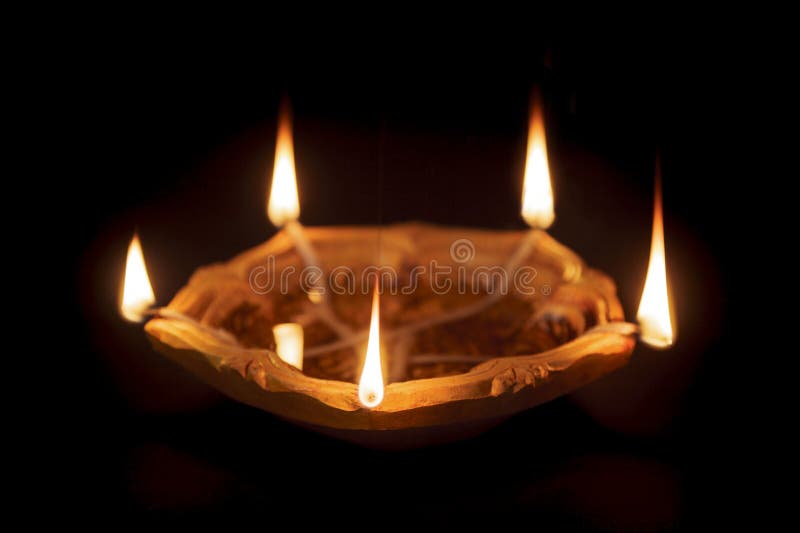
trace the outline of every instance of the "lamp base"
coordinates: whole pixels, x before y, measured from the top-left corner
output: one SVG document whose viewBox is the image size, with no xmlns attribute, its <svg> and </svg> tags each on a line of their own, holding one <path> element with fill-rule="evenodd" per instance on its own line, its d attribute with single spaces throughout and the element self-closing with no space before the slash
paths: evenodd
<svg viewBox="0 0 800 533">
<path fill-rule="evenodd" d="M 277 289 L 264 292 L 263 267 L 271 263 L 276 270 L 303 266 L 284 233 L 226 263 L 199 269 L 168 307 L 196 321 L 157 317 L 146 324 L 146 331 L 157 350 L 230 397 L 328 435 L 369 446 L 384 448 L 418 447 L 465 438 L 493 426 L 509 416 L 566 394 L 626 364 L 634 347 L 636 327 L 624 321 L 612 280 L 585 266 L 578 256 L 540 231 L 524 265 L 536 273 L 539 292 L 506 295 L 497 303 L 499 320 L 512 321 L 514 330 L 479 314 L 448 325 L 447 329 L 419 331 L 408 341 L 385 348 L 386 368 L 391 369 L 394 355 L 415 345 L 424 334 L 424 343 L 437 343 L 450 334 L 443 348 L 459 349 L 459 353 L 439 352 L 436 365 L 425 358 L 407 357 L 401 379 L 388 382 L 383 403 L 373 409 L 365 409 L 358 400 L 357 386 L 351 378 L 341 379 L 335 372 L 359 366 L 362 347 L 355 343 L 343 347 L 332 344 L 331 333 L 312 322 L 304 324 L 306 351 L 318 354 L 306 360 L 306 374 L 283 362 L 273 351 L 271 328 L 274 323 L 314 319 L 307 303 Z M 327 273 L 339 266 L 359 267 L 380 256 L 379 266 L 390 266 L 402 275 L 417 265 L 433 262 L 451 267 L 452 282 L 459 282 L 458 275 L 472 276 L 482 267 L 503 264 L 527 233 L 440 227 L 415 223 L 376 228 L 311 228 L 306 231 Z M 401 291 L 385 304 L 382 322 L 386 340 L 399 342 L 399 330 L 450 311 L 440 307 L 442 300 L 457 309 L 459 297 L 430 298 L 436 305 L 408 306 Z M 333 308 L 354 329 L 368 324 L 368 290 L 362 311 L 359 297 L 336 299 Z M 465 261 L 451 251 L 454 242 L 470 242 L 474 254 Z M 477 338 L 481 338 L 473 365 L 462 353 Z M 237 342 L 226 341 L 226 336 L 212 334 L 215 327 L 231 333 Z M 325 358 L 330 376 L 323 373 Z M 331 353 L 319 353 L 331 345 Z"/>
</svg>

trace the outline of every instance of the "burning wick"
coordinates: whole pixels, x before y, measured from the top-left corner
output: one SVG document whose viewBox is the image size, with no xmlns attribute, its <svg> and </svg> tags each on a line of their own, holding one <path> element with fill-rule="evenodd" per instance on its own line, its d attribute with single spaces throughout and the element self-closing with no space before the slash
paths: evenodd
<svg viewBox="0 0 800 533">
<path fill-rule="evenodd" d="M 272 181 L 267 208 L 268 217 L 275 226 L 283 228 L 289 236 L 307 268 L 312 266 L 322 273 L 320 263 L 302 225 L 297 221 L 300 212 L 294 156 L 293 141 L 288 101 L 281 106 Z M 308 295 L 312 303 L 320 304 L 315 311 L 321 319 L 341 337 L 352 336 L 352 330 L 335 316 L 330 304 L 326 289 L 320 280 L 325 276 L 319 276 L 314 286 Z"/>
<path fill-rule="evenodd" d="M 120 313 L 126 320 L 137 323 L 143 322 L 147 317 L 154 316 L 176 320 L 190 324 L 209 333 L 221 341 L 238 345 L 236 338 L 227 331 L 205 325 L 190 317 L 178 311 L 164 307 L 155 308 L 155 296 L 149 278 L 140 241 L 135 232 L 128 248 L 125 273 L 122 288 L 122 296 L 120 304 Z"/>
<path fill-rule="evenodd" d="M 538 230 L 545 230 L 555 221 L 554 202 L 549 166 L 541 95 L 538 89 L 535 89 L 532 96 L 528 136 L 527 152 L 521 203 L 521 215 L 531 229 L 520 240 L 504 267 L 507 274 L 511 277 L 533 250 L 539 234 Z M 563 274 L 565 279 L 573 279 L 578 273 L 574 272 L 574 267 L 570 265 Z"/>
<path fill-rule="evenodd" d="M 669 295 L 665 262 L 665 253 L 661 188 L 661 177 L 660 164 L 657 160 L 656 169 L 652 236 L 649 263 L 646 279 L 637 315 L 640 326 L 640 337 L 643 342 L 655 348 L 666 348 L 674 344 L 674 337 L 673 322 L 670 310 Z"/>
<path fill-rule="evenodd" d="M 292 239 L 294 244 L 307 266 L 319 266 L 319 262 L 310 243 L 305 235 L 302 225 L 297 221 L 300 212 L 296 176 L 290 115 L 288 108 L 288 104 L 284 103 L 281 108 L 279 122 L 272 182 L 268 201 L 267 212 L 269 219 L 275 226 L 284 228 Z"/>
<path fill-rule="evenodd" d="M 301 225 L 297 220 L 300 212 L 298 196 L 291 125 L 288 103 L 284 103 L 281 107 L 272 182 L 268 202 L 267 213 L 270 220 L 275 226 L 284 228 L 291 238 L 298 252 L 307 266 L 319 267 L 319 261 Z"/>
<path fill-rule="evenodd" d="M 506 272 L 512 275 L 533 250 L 539 234 L 538 230 L 545 230 L 551 226 L 555 218 L 553 193 L 548 158 L 541 93 L 536 89 L 533 93 L 529 125 L 527 151 L 521 206 L 521 215 L 531 229 L 521 239 L 505 266 Z M 566 280 L 573 279 L 580 273 L 574 271 L 575 266 L 569 265 L 562 274 Z"/>
<path fill-rule="evenodd" d="M 301 325 L 293 323 L 276 324 L 272 329 L 276 344 L 276 351 L 279 357 L 284 361 L 300 370 L 303 368 L 303 329 Z"/>
<path fill-rule="evenodd" d="M 384 397 L 384 388 L 380 346 L 380 309 L 377 279 L 373 294 L 372 307 L 368 341 L 364 365 L 360 377 L 358 391 L 359 399 L 364 406 L 371 409 L 380 405 Z"/>
</svg>

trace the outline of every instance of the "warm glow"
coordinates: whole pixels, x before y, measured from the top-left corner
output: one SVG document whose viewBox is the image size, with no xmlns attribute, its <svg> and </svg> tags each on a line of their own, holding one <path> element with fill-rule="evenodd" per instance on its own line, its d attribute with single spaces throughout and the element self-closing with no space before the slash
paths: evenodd
<svg viewBox="0 0 800 533">
<path fill-rule="evenodd" d="M 555 216 L 553 195 L 548 161 L 545 131 L 541 100 L 537 92 L 533 99 L 529 128 L 527 154 L 525 169 L 521 213 L 526 222 L 533 228 L 546 229 L 553 223 Z"/>
<path fill-rule="evenodd" d="M 303 366 L 303 341 L 304 339 L 302 326 L 294 323 L 286 323 L 273 326 L 273 333 L 276 344 L 276 351 L 279 357 L 287 363 L 301 370 Z"/>
<path fill-rule="evenodd" d="M 299 206 L 296 177 L 291 122 L 288 105 L 283 105 L 280 113 L 275 156 L 272 183 L 268 203 L 267 213 L 270 220 L 274 225 L 279 227 L 288 222 L 296 220 L 299 216 Z"/>
<path fill-rule="evenodd" d="M 134 234 L 129 246 L 128 250 L 120 310 L 123 317 L 131 322 L 141 322 L 144 318 L 147 311 L 155 302 L 154 294 L 150 283 L 145 264 L 142 250 L 138 235 Z"/>
<path fill-rule="evenodd" d="M 358 392 L 360 401 L 365 407 L 374 408 L 382 402 L 384 395 L 384 387 L 381 360 L 379 326 L 379 299 L 377 285 L 373 295 L 371 318 L 366 356 L 360 379 Z"/>
<path fill-rule="evenodd" d="M 657 167 L 656 174 L 656 184 L 651 248 L 647 275 L 637 315 L 641 331 L 640 337 L 642 341 L 654 347 L 663 348 L 671 346 L 674 342 L 673 322 L 671 317 L 666 273 L 660 171 Z"/>
</svg>

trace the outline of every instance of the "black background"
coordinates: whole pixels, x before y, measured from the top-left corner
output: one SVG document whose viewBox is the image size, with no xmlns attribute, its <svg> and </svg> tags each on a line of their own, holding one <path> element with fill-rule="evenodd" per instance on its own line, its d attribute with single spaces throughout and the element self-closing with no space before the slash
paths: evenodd
<svg viewBox="0 0 800 533">
<path fill-rule="evenodd" d="M 78 514 L 112 513 L 157 516 L 217 513 L 263 521 L 272 513 L 353 523 L 360 507 L 368 506 L 389 522 L 417 511 L 447 520 L 482 514 L 524 514 L 534 522 L 607 529 L 660 528 L 720 519 L 735 464 L 728 429 L 732 414 L 726 358 L 733 343 L 727 318 L 727 220 L 720 210 L 729 200 L 720 123 L 728 111 L 721 68 L 725 47 L 681 35 L 620 35 L 602 32 L 570 38 L 545 38 L 523 28 L 498 39 L 471 35 L 432 40 L 412 32 L 350 39 L 337 33 L 317 36 L 311 48 L 275 38 L 224 39 L 215 33 L 170 39 L 135 32 L 127 38 L 78 38 L 80 45 L 64 59 L 58 103 L 67 113 L 58 130 L 69 146 L 69 175 L 55 177 L 51 193 L 63 199 L 73 226 L 70 238 L 53 246 L 78 255 L 74 268 L 76 312 L 64 320 L 71 344 L 70 376 L 60 413 L 67 418 L 68 474 L 50 479 Z M 479 438 L 438 448 L 401 453 L 366 450 L 318 436 L 218 395 L 151 351 L 140 327 L 121 322 L 115 309 L 126 246 L 134 228 L 138 228 L 159 303 L 166 303 L 197 266 L 225 259 L 275 233 L 263 212 L 274 149 L 277 107 L 283 93 L 292 98 L 302 221 L 307 225 L 387 223 L 412 220 L 495 228 L 523 228 L 518 214 L 530 92 L 535 83 L 543 87 L 557 220 L 550 233 L 616 279 L 627 317 L 633 320 L 645 272 L 649 245 L 655 151 L 660 149 L 663 172 L 668 266 L 677 318 L 678 344 L 663 353 L 638 345 L 629 366 L 573 395 L 522 414 Z"/>
</svg>

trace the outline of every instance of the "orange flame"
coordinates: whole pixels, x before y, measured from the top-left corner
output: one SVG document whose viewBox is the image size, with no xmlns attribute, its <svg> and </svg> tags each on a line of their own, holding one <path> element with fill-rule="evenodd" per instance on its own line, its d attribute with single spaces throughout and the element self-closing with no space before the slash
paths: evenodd
<svg viewBox="0 0 800 533">
<path fill-rule="evenodd" d="M 671 315 L 666 271 L 661 186 L 660 164 L 657 163 L 651 248 L 647 275 L 637 315 L 641 331 L 640 337 L 642 341 L 654 347 L 661 348 L 667 348 L 674 343 L 673 321 Z"/>
<path fill-rule="evenodd" d="M 361 403 L 368 408 L 377 407 L 383 401 L 384 393 L 383 373 L 381 363 L 380 340 L 380 316 L 378 288 L 377 282 L 373 294 L 371 318 L 366 356 L 359 383 L 358 393 Z"/>
<path fill-rule="evenodd" d="M 155 302 L 155 297 L 149 279 L 138 234 L 134 233 L 128 249 L 120 309 L 121 315 L 126 319 L 132 322 L 140 322 L 144 319 L 146 312 Z"/>
<path fill-rule="evenodd" d="M 547 151 L 544 122 L 540 93 L 535 90 L 532 102 L 532 108 L 529 127 L 527 155 L 524 178 L 521 215 L 532 228 L 546 229 L 554 222 L 554 203 Z"/>
<path fill-rule="evenodd" d="M 268 201 L 267 212 L 269 219 L 274 225 L 279 227 L 298 218 L 300 209 L 298 197 L 291 123 L 288 102 L 284 102 L 280 111 L 272 183 Z"/>
</svg>

